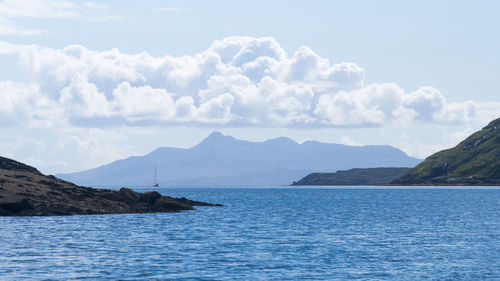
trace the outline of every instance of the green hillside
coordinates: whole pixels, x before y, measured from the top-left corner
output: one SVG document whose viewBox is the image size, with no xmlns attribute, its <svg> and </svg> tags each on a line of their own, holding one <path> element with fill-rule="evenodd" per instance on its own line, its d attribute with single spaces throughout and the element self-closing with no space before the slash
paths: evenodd
<svg viewBox="0 0 500 281">
<path fill-rule="evenodd" d="M 491 122 L 481 130 L 473 134 L 453 148 L 441 151 L 434 154 L 429 157 L 410 171 L 391 183 L 395 185 L 500 185 L 500 118 Z"/>
<path fill-rule="evenodd" d="M 389 183 L 411 169 L 409 168 L 356 168 L 354 169 L 338 171 L 334 173 L 312 173 L 292 184 L 294 186 L 309 186 L 313 185 L 317 186 L 326 185 L 334 186 L 335 185 L 383 185 Z"/>
</svg>

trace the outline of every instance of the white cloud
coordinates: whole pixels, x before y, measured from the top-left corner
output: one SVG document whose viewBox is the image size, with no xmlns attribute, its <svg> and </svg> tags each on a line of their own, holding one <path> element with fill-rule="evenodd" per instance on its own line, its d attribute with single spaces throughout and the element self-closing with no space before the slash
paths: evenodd
<svg viewBox="0 0 500 281">
<path fill-rule="evenodd" d="M 42 107 L 44 100 L 43 98 L 39 98 L 37 86 L 32 84 L 26 85 L 27 84 L 14 83 L 10 81 L 0 81 L 0 123 L 2 127 L 15 126 L 28 123 L 32 120 L 38 118 L 31 109 L 37 106 Z"/>
<path fill-rule="evenodd" d="M 364 69 L 353 63 L 342 62 L 331 66 L 329 60 L 321 57 L 315 53 L 308 47 L 300 47 L 290 61 L 290 64 L 288 68 L 288 80 L 291 81 L 307 82 L 312 85 L 319 83 L 325 86 L 329 84 L 329 87 L 323 90 L 337 91 L 341 89 L 346 90 L 350 90 L 362 87 L 364 83 Z"/>
<path fill-rule="evenodd" d="M 68 86 L 64 87 L 60 92 L 59 101 L 60 107 L 66 111 L 66 115 L 86 118 L 91 117 L 109 117 L 111 114 L 111 109 L 108 101 L 102 92 L 99 92 L 98 88 L 94 84 L 90 83 L 83 76 L 77 75 L 72 78 Z"/>
<path fill-rule="evenodd" d="M 79 16 L 79 14 L 74 10 L 75 6 L 72 2 L 66 1 L 44 0 L 5 0 L 0 3 L 0 16 L 3 18 L 30 17 L 39 18 L 70 18 Z"/>
<path fill-rule="evenodd" d="M 20 18 L 71 18 L 81 16 L 74 8 L 74 6 L 71 2 L 65 1 L 41 0 L 5 0 L 0 2 L 0 35 L 11 35 L 26 36 L 43 34 L 48 32 L 47 30 L 38 28 L 28 28 L 16 23 L 13 19 Z"/>
<path fill-rule="evenodd" d="M 40 128 L 38 126 L 14 127 L 3 128 L 3 134 L 0 135 L 0 145 L 2 148 L 2 156 L 12 158 L 34 166 L 46 173 L 54 173 L 74 171 L 106 164 L 113 160 L 130 156 L 138 153 L 133 146 L 128 143 L 129 137 L 136 135 L 141 136 L 140 129 L 134 128 L 118 128 L 114 129 L 106 128 L 102 129 L 98 128 L 79 128 L 64 125 Z M 141 155 L 146 152 L 139 149 Z M 152 138 L 149 134 L 148 138 Z"/>
<path fill-rule="evenodd" d="M 204 123 L 217 124 L 224 124 L 228 123 L 233 120 L 230 110 L 235 98 L 231 95 L 226 93 L 219 96 L 211 99 L 201 104 L 193 121 L 199 121 Z"/>
<path fill-rule="evenodd" d="M 7 105 L 29 108 L 30 116 L 36 116 L 37 122 L 53 123 L 57 121 L 99 127 L 105 119 L 122 120 L 127 124 L 183 124 L 273 127 L 313 126 L 318 127 L 381 126 L 388 124 L 408 124 L 412 122 L 456 123 L 469 121 L 475 116 L 476 104 L 472 102 L 449 102 L 438 90 L 431 87 L 423 87 L 412 92 L 406 92 L 394 83 L 364 85 L 365 70 L 354 63 L 345 62 L 333 64 L 306 47 L 301 47 L 290 58 L 276 40 L 270 37 L 259 38 L 247 37 L 229 37 L 214 42 L 207 50 L 191 56 L 175 57 L 170 56 L 154 57 L 146 53 L 132 55 L 123 53 L 116 49 L 105 51 L 94 51 L 75 44 L 61 49 L 14 45 L 0 42 L 0 52 L 19 52 L 21 65 L 32 80 L 29 85 L 39 101 L 35 103 L 30 95 L 19 95 L 12 91 L 4 93 L 4 105 L 0 110 L 6 111 Z M 15 104 L 11 102 L 11 95 L 17 95 Z"/>
<path fill-rule="evenodd" d="M 475 115 L 476 105 L 473 101 L 469 101 L 462 103 L 449 103 L 446 99 L 437 89 L 430 87 L 422 87 L 416 91 L 407 93 L 397 85 L 393 83 L 386 83 L 384 84 L 372 84 L 362 88 L 349 92 L 342 91 L 336 94 L 327 94 L 320 96 L 318 104 L 314 112 L 324 123 L 333 125 L 344 126 L 382 125 L 390 122 L 397 123 L 408 123 L 412 121 L 417 120 L 424 122 L 445 123 L 454 123 L 468 121 Z"/>
<path fill-rule="evenodd" d="M 170 95 L 163 89 L 154 89 L 149 86 L 133 87 L 127 82 L 121 82 L 113 91 L 113 98 L 112 103 L 118 115 L 124 117 L 128 120 L 132 121 L 143 120 L 171 120 L 175 112 L 174 101 Z"/>
<path fill-rule="evenodd" d="M 0 54 L 10 54 L 12 55 L 19 54 L 23 52 L 23 50 L 30 48 L 36 48 L 35 46 L 25 45 L 12 43 L 4 41 L 0 41 Z"/>
<path fill-rule="evenodd" d="M 47 31 L 49 30 L 41 29 L 28 29 L 22 26 L 17 25 L 13 23 L 13 22 L 6 19 L 2 19 L 0 16 L 0 35 L 10 35 L 25 36 L 38 35 L 49 32 Z"/>
<path fill-rule="evenodd" d="M 58 0 L 4 0 L 0 2 L 0 35 L 10 35 L 25 36 L 38 35 L 49 32 L 49 30 L 37 28 L 26 27 L 16 22 L 17 19 L 22 18 L 51 19 L 73 19 L 75 18 L 89 20 L 113 20 L 121 17 L 110 15 L 101 15 L 95 12 L 107 10 L 107 6 L 92 2 L 86 2 L 80 3 L 72 1 Z"/>
</svg>

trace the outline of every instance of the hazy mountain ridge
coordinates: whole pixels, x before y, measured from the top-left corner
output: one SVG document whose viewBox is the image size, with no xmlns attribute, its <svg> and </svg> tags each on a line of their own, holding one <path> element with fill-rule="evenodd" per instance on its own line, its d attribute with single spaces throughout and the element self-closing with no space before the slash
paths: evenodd
<svg viewBox="0 0 500 281">
<path fill-rule="evenodd" d="M 456 147 L 438 152 L 429 157 L 410 171 L 398 179 L 391 184 L 400 185 L 500 185 L 500 118 L 492 121 L 481 130 L 476 132 L 457 145 Z"/>
<path fill-rule="evenodd" d="M 269 140 L 262 142 L 253 142 L 236 139 L 230 136 L 225 136 L 218 132 L 214 132 L 200 143 L 188 149 L 161 147 L 143 156 L 135 156 L 113 162 L 97 168 L 75 173 L 57 175 L 64 179 L 85 185 L 152 185 L 154 178 L 154 168 L 157 167 L 158 181 L 163 186 L 231 186 L 286 185 L 314 171 L 333 172 L 340 169 L 376 167 L 414 166 L 421 160 L 410 157 L 400 150 L 389 146 L 350 146 L 338 144 L 331 144 L 309 141 L 299 144 L 292 140 L 284 137 Z"/>
</svg>

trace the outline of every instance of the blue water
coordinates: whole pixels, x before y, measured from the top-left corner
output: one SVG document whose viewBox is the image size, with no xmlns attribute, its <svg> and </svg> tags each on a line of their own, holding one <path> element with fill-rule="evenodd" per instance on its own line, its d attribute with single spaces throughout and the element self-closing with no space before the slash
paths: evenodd
<svg viewBox="0 0 500 281">
<path fill-rule="evenodd" d="M 64 280 L 73 279 L 124 280 L 151 279 L 186 280 L 352 280 L 418 280 L 422 279 L 457 280 L 500 280 L 500 189 L 394 189 L 268 188 L 251 189 L 233 188 L 166 189 L 160 188 L 160 192 L 168 195 L 225 204 L 224 208 L 200 207 L 195 211 L 175 213 L 42 217 L 0 217 L 0 280 L 37 279 Z"/>
</svg>

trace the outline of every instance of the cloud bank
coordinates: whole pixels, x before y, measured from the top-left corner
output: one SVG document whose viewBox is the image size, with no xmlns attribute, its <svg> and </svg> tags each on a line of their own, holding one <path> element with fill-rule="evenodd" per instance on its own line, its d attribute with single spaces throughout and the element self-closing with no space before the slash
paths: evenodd
<svg viewBox="0 0 500 281">
<path fill-rule="evenodd" d="M 302 47 L 290 55 L 273 38 L 229 37 L 213 42 L 208 49 L 195 55 L 154 57 L 146 53 L 132 55 L 123 53 L 116 49 L 101 52 L 74 45 L 61 49 L 26 46 L 18 48 L 20 63 L 30 81 L 23 84 L 0 82 L 0 116 L 8 120 L 54 125 L 62 122 L 82 126 L 97 127 L 118 125 L 179 124 L 275 127 L 345 127 L 382 126 L 386 124 L 406 124 L 412 122 L 454 123 L 467 121 L 474 117 L 477 105 L 471 101 L 459 103 L 450 102 L 436 88 L 425 86 L 408 93 L 394 83 L 387 83 L 364 85 L 365 70 L 354 63 L 346 62 L 332 63 L 307 47 Z"/>
</svg>

